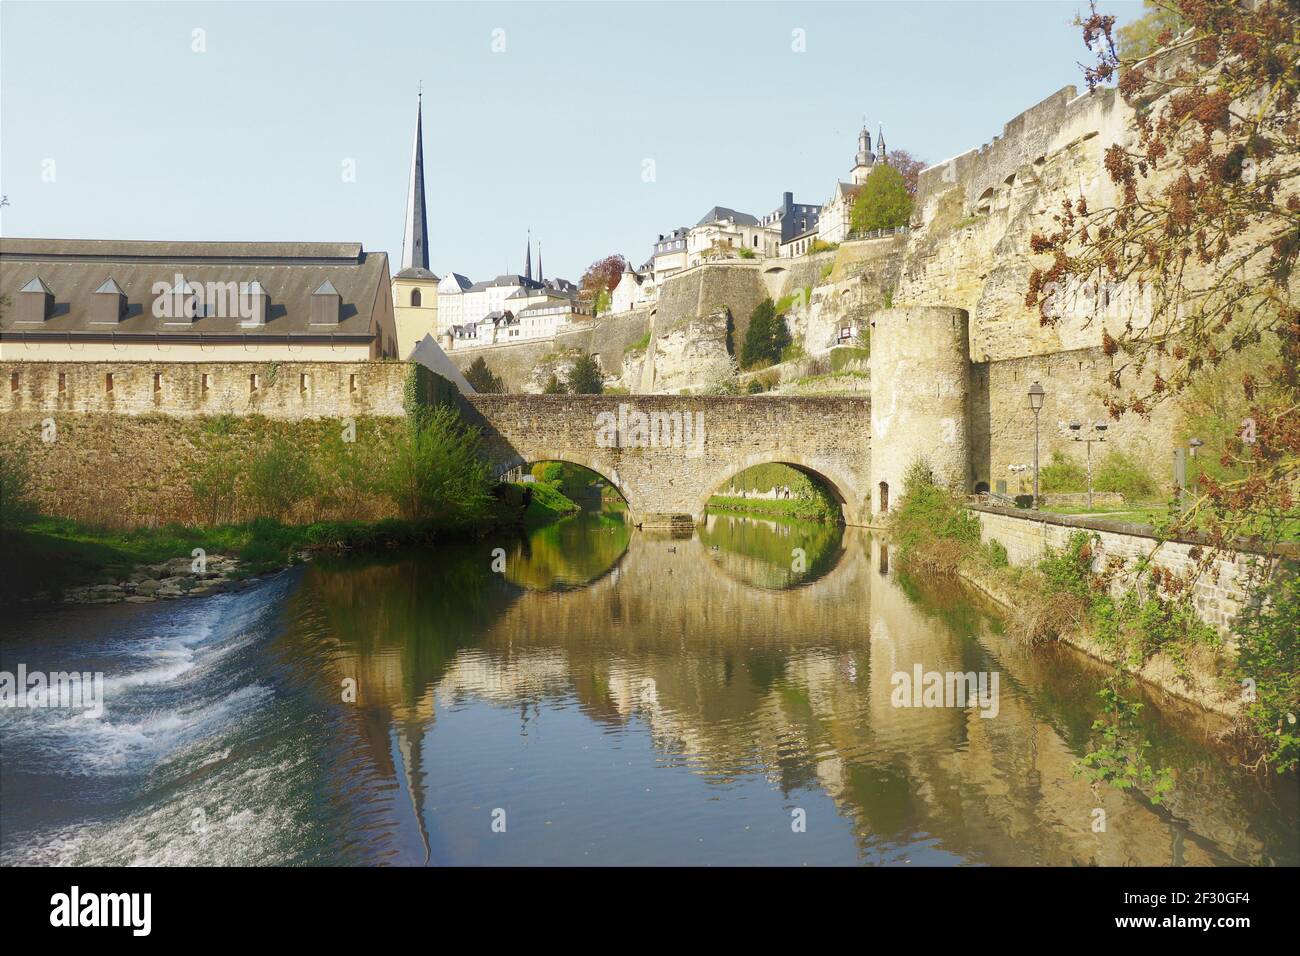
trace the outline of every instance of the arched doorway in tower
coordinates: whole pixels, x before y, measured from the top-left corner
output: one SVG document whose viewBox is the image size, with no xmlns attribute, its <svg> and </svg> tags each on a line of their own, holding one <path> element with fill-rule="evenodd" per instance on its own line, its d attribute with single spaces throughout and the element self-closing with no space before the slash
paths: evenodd
<svg viewBox="0 0 1300 956">
<path fill-rule="evenodd" d="M 879 484 L 879 513 L 884 514 L 888 512 L 889 508 L 889 487 L 887 482 L 881 481 Z"/>
</svg>

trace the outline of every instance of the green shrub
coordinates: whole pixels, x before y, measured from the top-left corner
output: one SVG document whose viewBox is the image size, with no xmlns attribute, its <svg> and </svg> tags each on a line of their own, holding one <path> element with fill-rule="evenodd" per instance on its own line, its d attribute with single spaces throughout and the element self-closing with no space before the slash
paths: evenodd
<svg viewBox="0 0 1300 956">
<path fill-rule="evenodd" d="M 503 380 L 492 372 L 482 356 L 478 356 L 463 373 L 466 380 L 476 392 L 487 394 L 497 394 L 505 392 L 505 385 Z"/>
<path fill-rule="evenodd" d="M 267 446 L 250 460 L 242 493 L 249 501 L 256 515 L 286 520 L 297 503 L 313 496 L 315 491 L 315 478 L 308 450 L 277 435 Z"/>
<path fill-rule="evenodd" d="M 30 484 L 30 471 L 26 452 L 17 445 L 0 446 L 0 527 L 13 527 L 25 522 L 35 513 L 29 501 Z"/>
<path fill-rule="evenodd" d="M 568 374 L 567 383 L 568 390 L 574 394 L 601 394 L 603 390 L 603 378 L 599 365 L 593 355 L 583 352 L 574 362 Z"/>
<path fill-rule="evenodd" d="M 197 516 L 202 524 L 213 524 L 231 522 L 237 517 L 238 487 L 242 464 L 235 452 L 226 444 L 210 447 L 198 472 L 190 479 L 190 488 L 194 498 Z"/>
<path fill-rule="evenodd" d="M 1158 490 L 1156 483 L 1147 470 L 1140 464 L 1121 452 L 1113 449 L 1102 461 L 1094 474 L 1094 488 L 1099 491 L 1120 493 L 1128 500 L 1138 500 L 1154 496 Z"/>
<path fill-rule="evenodd" d="M 963 559 L 976 553 L 980 546 L 981 525 L 977 517 L 966 509 L 962 500 L 937 484 L 928 462 L 919 458 L 910 465 L 904 476 L 903 496 L 889 518 L 891 529 L 899 547 L 899 561 L 918 569 L 938 573 L 953 573 Z"/>
<path fill-rule="evenodd" d="M 455 409 L 441 406 L 425 414 L 403 435 L 396 440 L 391 459 L 379 485 L 405 519 L 428 522 L 440 530 L 460 530 L 483 518 L 488 512 L 490 471 L 487 465 L 479 456 L 480 439 L 477 433 L 463 425 Z"/>
<path fill-rule="evenodd" d="M 1087 478 L 1084 466 L 1058 449 L 1052 455 L 1050 462 L 1039 470 L 1041 493 L 1067 493 L 1087 491 Z"/>
<path fill-rule="evenodd" d="M 1009 557 L 1006 547 L 996 539 L 991 538 L 984 544 L 984 551 L 986 559 L 993 568 L 1004 568 L 1009 566 Z"/>
<path fill-rule="evenodd" d="M 837 347 L 830 352 L 831 370 L 834 374 L 842 371 L 847 364 L 854 361 L 867 361 L 870 357 L 870 347 Z"/>
<path fill-rule="evenodd" d="M 1092 569 L 1094 554 L 1094 543 L 1097 536 L 1086 531 L 1072 531 L 1063 550 L 1048 549 L 1046 557 L 1039 563 L 1039 570 L 1045 575 L 1048 591 L 1066 593 L 1088 601 L 1092 600 L 1094 576 Z"/>
<path fill-rule="evenodd" d="M 790 335 L 784 319 L 779 316 L 772 300 L 768 297 L 758 304 L 751 314 L 740 356 L 740 365 L 745 368 L 752 368 L 764 362 L 774 363 L 781 357 L 782 351 L 790 342 Z"/>
<path fill-rule="evenodd" d="M 1258 595 L 1258 602 L 1247 607 L 1239 616 L 1233 627 L 1239 646 L 1237 673 L 1239 680 L 1254 680 L 1255 699 L 1248 704 L 1247 719 L 1255 749 L 1278 771 L 1295 770 L 1300 763 L 1300 653 L 1300 574 L 1292 567 L 1283 569 Z"/>
</svg>

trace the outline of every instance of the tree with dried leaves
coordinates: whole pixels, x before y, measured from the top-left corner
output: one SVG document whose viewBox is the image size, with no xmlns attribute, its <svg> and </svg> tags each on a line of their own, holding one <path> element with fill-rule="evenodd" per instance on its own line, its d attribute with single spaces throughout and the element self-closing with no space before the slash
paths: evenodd
<svg viewBox="0 0 1300 956">
<path fill-rule="evenodd" d="M 1052 229 L 1032 236 L 1033 252 L 1050 258 L 1030 274 L 1025 303 L 1038 309 L 1044 326 L 1060 323 L 1062 294 L 1093 289 L 1102 348 L 1116 360 L 1107 404 L 1110 415 L 1144 414 L 1244 351 L 1260 357 L 1236 382 L 1250 413 L 1219 452 L 1234 477 L 1201 481 L 1202 497 L 1180 518 L 1180 525 L 1208 530 L 1217 548 L 1241 533 L 1275 541 L 1297 522 L 1296 496 L 1300 470 L 1300 321 L 1294 268 L 1300 249 L 1300 116 L 1300 4 L 1292 0 L 1153 0 L 1165 21 L 1187 25 L 1181 34 L 1162 29 L 1155 50 L 1128 55 L 1116 43 L 1115 18 L 1096 11 L 1077 23 L 1096 62 L 1084 68 L 1089 90 L 1118 78 L 1118 93 L 1134 111 L 1135 137 L 1107 147 L 1103 161 L 1116 198 L 1095 208 L 1082 196 L 1063 198 Z"/>
</svg>

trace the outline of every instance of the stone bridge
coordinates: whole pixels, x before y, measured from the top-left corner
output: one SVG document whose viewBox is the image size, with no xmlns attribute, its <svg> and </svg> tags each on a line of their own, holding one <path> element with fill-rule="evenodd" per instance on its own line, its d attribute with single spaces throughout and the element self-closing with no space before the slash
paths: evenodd
<svg viewBox="0 0 1300 956">
<path fill-rule="evenodd" d="M 700 522 L 710 496 L 736 473 L 760 463 L 785 463 L 821 480 L 841 503 L 845 522 L 851 525 L 867 524 L 870 514 L 870 402 L 867 398 L 750 396 L 716 397 L 657 395 L 618 396 L 476 395 L 466 397 L 466 419 L 482 428 L 486 451 L 497 475 L 537 461 L 566 461 L 586 467 L 606 478 L 625 497 L 634 523 L 646 527 L 676 527 Z"/>
</svg>

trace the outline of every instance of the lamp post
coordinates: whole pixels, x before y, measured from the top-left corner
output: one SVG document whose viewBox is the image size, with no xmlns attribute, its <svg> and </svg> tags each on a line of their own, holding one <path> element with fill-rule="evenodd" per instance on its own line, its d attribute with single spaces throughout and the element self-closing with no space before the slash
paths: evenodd
<svg viewBox="0 0 1300 956">
<path fill-rule="evenodd" d="M 1198 438 L 1193 438 L 1189 441 L 1190 457 L 1192 460 L 1192 487 L 1194 499 L 1199 496 L 1199 471 L 1195 464 L 1198 449 L 1204 445 L 1204 441 Z"/>
<path fill-rule="evenodd" d="M 1084 441 L 1087 449 L 1086 459 L 1087 463 L 1087 507 L 1090 512 L 1093 507 L 1093 481 L 1091 467 L 1091 443 L 1105 441 L 1105 432 L 1108 427 L 1107 423 L 1099 421 L 1092 424 L 1096 437 L 1084 437 L 1081 433 L 1082 425 L 1077 422 L 1070 422 L 1069 427 L 1074 434 L 1072 438 L 1076 441 Z"/>
<path fill-rule="evenodd" d="M 1037 511 L 1039 507 L 1039 415 L 1045 399 L 1045 390 L 1038 381 L 1034 381 L 1029 388 L 1028 393 L 1029 405 L 1034 414 L 1035 430 L 1034 459 L 1033 502 L 1033 510 Z"/>
</svg>

